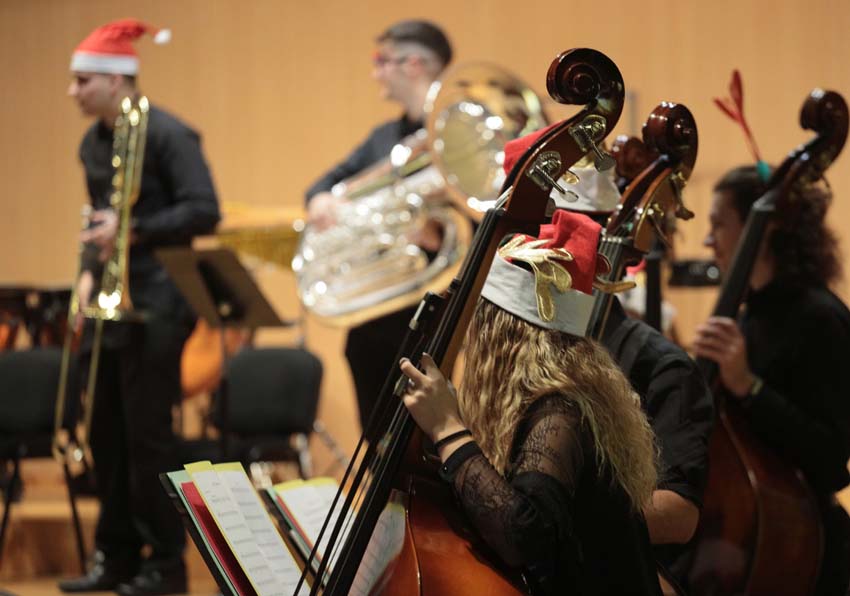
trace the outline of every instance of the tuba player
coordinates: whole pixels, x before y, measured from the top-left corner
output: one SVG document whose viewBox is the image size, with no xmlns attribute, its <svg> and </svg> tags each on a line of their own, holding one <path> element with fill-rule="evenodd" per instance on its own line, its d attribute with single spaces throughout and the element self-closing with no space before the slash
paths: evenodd
<svg viewBox="0 0 850 596">
<path fill-rule="evenodd" d="M 334 224 L 337 198 L 329 192 L 335 184 L 358 173 L 389 155 L 393 146 L 422 127 L 427 91 L 452 60 L 452 47 L 443 31 L 433 23 L 420 20 L 406 20 L 393 24 L 377 38 L 377 49 L 373 58 L 373 77 L 380 85 L 383 98 L 399 104 L 404 111 L 399 118 L 380 125 L 346 158 L 326 173 L 306 191 L 308 221 L 318 230 Z M 345 352 L 354 380 L 361 424 L 365 426 L 386 377 L 394 364 L 394 355 L 402 340 L 415 307 L 411 307 L 362 324 L 349 331 Z M 427 250 L 436 250 L 438 240 L 422 238 L 422 247 Z"/>
</svg>

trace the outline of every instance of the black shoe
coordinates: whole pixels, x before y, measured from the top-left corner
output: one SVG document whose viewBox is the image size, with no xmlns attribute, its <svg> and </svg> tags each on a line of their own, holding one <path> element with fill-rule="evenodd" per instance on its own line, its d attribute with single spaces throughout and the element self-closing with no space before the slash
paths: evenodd
<svg viewBox="0 0 850 596">
<path fill-rule="evenodd" d="M 60 581 L 58 585 L 60 590 L 67 593 L 103 591 L 112 591 L 122 582 L 126 581 L 134 575 L 138 566 L 123 561 L 119 563 L 108 559 L 102 551 L 96 551 L 93 558 L 93 565 L 87 574 L 77 578 Z"/>
<path fill-rule="evenodd" d="M 120 584 L 116 590 L 117 594 L 124 596 L 161 596 L 173 594 L 181 594 L 187 592 L 187 581 L 185 567 L 180 567 L 166 570 L 155 568 L 144 569 L 129 582 Z"/>
</svg>

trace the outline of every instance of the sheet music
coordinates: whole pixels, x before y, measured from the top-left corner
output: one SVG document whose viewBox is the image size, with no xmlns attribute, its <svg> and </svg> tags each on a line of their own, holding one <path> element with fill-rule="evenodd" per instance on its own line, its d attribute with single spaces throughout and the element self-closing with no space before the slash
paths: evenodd
<svg viewBox="0 0 850 596">
<path fill-rule="evenodd" d="M 405 509 L 401 502 L 402 495 L 394 490 L 389 501 L 379 517 L 350 590 L 349 595 L 368 596 L 391 564 L 398 557 L 402 550 L 405 536 Z"/>
<path fill-rule="evenodd" d="M 256 544 L 281 584 L 291 587 L 289 593 L 293 592 L 301 575 L 301 571 L 274 525 L 241 464 L 219 464 L 214 467 L 240 509 L 250 530 L 255 538 Z"/>
<path fill-rule="evenodd" d="M 185 466 L 199 492 L 246 575 L 259 596 L 292 596 L 300 573 L 296 564 L 281 541 L 281 549 L 289 557 L 293 571 L 294 580 L 285 581 L 278 577 L 279 573 L 260 548 L 252 527 L 257 524 L 254 511 L 249 507 L 247 511 L 251 520 L 246 519 L 240 504 L 236 501 L 230 489 L 210 462 L 199 462 Z M 276 560 L 274 565 L 281 565 Z"/>
<path fill-rule="evenodd" d="M 316 542 L 334 499 L 338 490 L 338 484 L 331 478 L 322 478 L 306 481 L 297 480 L 279 484 L 274 487 L 275 493 L 282 501 L 287 513 L 303 535 L 311 549 Z M 330 520 L 322 540 L 322 544 L 317 552 L 319 559 L 324 555 L 325 547 L 334 527 L 339 514 L 339 508 L 337 508 Z M 340 540 L 346 539 L 344 530 Z"/>
</svg>

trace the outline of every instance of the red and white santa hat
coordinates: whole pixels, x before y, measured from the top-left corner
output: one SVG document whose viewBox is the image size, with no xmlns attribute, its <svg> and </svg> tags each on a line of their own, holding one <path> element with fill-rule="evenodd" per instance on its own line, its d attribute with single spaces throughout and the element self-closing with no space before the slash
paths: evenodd
<svg viewBox="0 0 850 596">
<path fill-rule="evenodd" d="M 614 211 L 621 197 L 612 175 L 614 171 L 599 172 L 591 162 L 586 165 L 575 165 L 569 169 L 579 180 L 569 181 L 563 176 L 558 184 L 568 192 L 564 195 L 556 188 L 552 189 L 550 197 L 558 208 L 589 213 L 602 214 Z M 543 135 L 560 122 L 545 128 L 531 133 L 523 137 L 509 141 L 505 147 L 504 170 L 507 175 L 522 155 Z"/>
<path fill-rule="evenodd" d="M 70 70 L 76 72 L 88 72 L 110 74 L 136 75 L 139 70 L 139 59 L 132 42 L 147 33 L 153 36 L 156 44 L 165 44 L 171 40 L 171 32 L 167 29 L 159 29 L 135 19 L 123 19 L 102 25 L 93 31 L 76 48 L 71 58 Z"/>
<path fill-rule="evenodd" d="M 518 234 L 498 250 L 481 293 L 482 297 L 518 317 L 540 327 L 557 330 L 577 336 L 585 336 L 594 305 L 593 288 L 598 272 L 603 271 L 607 265 L 597 254 L 601 226 L 585 215 L 557 209 L 550 224 L 541 225 L 538 238 Z M 521 267 L 518 263 L 523 263 L 532 270 Z"/>
</svg>

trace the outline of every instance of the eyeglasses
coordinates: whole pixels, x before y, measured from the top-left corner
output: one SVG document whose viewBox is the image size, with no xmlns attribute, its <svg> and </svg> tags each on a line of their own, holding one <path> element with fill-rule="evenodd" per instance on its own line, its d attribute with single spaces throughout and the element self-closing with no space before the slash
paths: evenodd
<svg viewBox="0 0 850 596">
<path fill-rule="evenodd" d="M 388 64 L 394 64 L 399 65 L 407 61 L 410 57 L 410 55 L 406 55 L 397 57 L 392 57 L 376 52 L 372 57 L 372 62 L 375 67 L 382 67 Z"/>
</svg>

